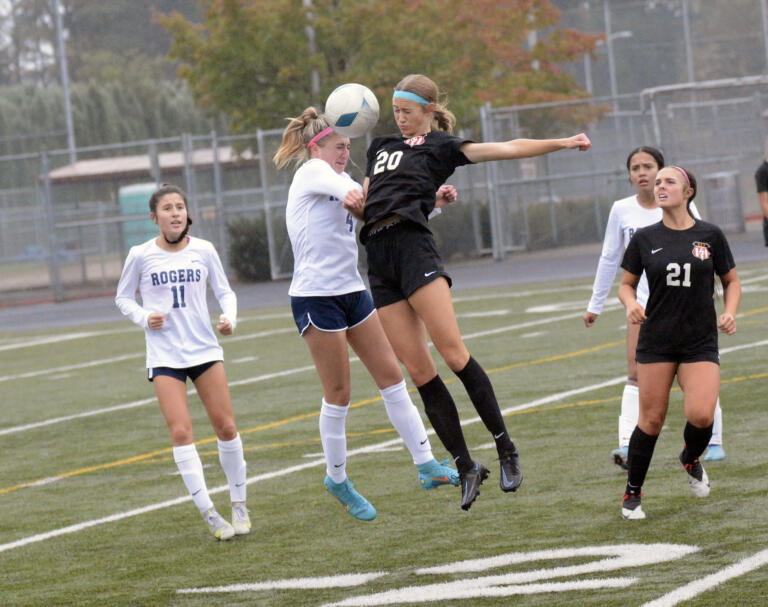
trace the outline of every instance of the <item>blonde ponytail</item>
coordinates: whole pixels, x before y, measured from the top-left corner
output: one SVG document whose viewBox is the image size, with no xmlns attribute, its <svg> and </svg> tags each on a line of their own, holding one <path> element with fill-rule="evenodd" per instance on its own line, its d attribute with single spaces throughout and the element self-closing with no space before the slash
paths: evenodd
<svg viewBox="0 0 768 607">
<path fill-rule="evenodd" d="M 272 160 L 278 168 L 283 168 L 294 159 L 297 165 L 308 159 L 309 155 L 307 146 L 313 137 L 328 127 L 328 123 L 324 116 L 320 115 L 316 108 L 310 106 L 304 110 L 300 116 L 293 118 L 288 118 L 289 124 L 284 130 L 281 145 Z"/>
</svg>

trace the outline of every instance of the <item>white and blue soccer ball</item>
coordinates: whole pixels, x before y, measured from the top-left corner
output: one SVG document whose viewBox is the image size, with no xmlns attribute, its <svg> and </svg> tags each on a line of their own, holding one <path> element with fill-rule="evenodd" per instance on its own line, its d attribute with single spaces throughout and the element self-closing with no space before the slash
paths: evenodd
<svg viewBox="0 0 768 607">
<path fill-rule="evenodd" d="M 326 101 L 324 114 L 333 130 L 342 136 L 352 138 L 361 137 L 373 129 L 379 119 L 379 105 L 376 97 L 370 89 L 358 83 L 347 83 L 336 88 L 329 96 Z"/>
</svg>

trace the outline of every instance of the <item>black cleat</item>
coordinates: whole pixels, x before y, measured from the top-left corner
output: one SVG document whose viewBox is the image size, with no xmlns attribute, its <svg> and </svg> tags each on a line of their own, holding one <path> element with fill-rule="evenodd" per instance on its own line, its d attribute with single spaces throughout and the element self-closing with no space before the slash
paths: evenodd
<svg viewBox="0 0 768 607">
<path fill-rule="evenodd" d="M 520 458 L 519 453 L 514 445 L 512 447 L 501 454 L 499 458 L 501 475 L 500 478 L 500 486 L 503 492 L 514 492 L 519 488 L 523 480 L 523 475 L 520 466 Z"/>
<path fill-rule="evenodd" d="M 488 469 L 482 464 L 475 462 L 473 467 L 468 471 L 460 474 L 460 479 L 462 491 L 461 508 L 466 511 L 470 509 L 480 492 L 480 486 L 489 474 Z"/>
</svg>

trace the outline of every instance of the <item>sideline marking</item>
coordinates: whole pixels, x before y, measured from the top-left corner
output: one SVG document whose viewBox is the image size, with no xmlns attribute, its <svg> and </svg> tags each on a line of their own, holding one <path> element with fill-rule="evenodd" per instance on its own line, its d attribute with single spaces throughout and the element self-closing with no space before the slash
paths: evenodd
<svg viewBox="0 0 768 607">
<path fill-rule="evenodd" d="M 673 607 L 681 602 L 692 599 L 696 596 L 713 588 L 729 580 L 746 574 L 762 567 L 768 563 L 768 548 L 729 566 L 715 573 L 694 581 L 686 585 L 682 586 L 659 598 L 644 604 L 640 607 Z"/>
<path fill-rule="evenodd" d="M 92 520 L 47 532 L 26 537 L 16 541 L 0 545 L 0 553 L 30 544 L 73 533 L 95 526 L 116 521 L 187 502 L 193 499 L 188 495 L 182 497 L 154 504 L 141 508 L 99 519 Z M 525 410 L 575 394 L 586 392 L 626 381 L 626 376 L 622 375 L 604 382 L 549 395 L 540 399 L 502 410 L 502 414 Z M 324 457 L 316 460 L 247 478 L 246 485 L 261 481 L 276 478 L 317 466 L 325 466 Z M 358 454 L 369 453 L 403 443 L 400 437 L 394 439 L 348 451 L 347 458 Z M 229 485 L 223 485 L 209 490 L 209 495 L 229 491 Z M 479 416 L 462 422 L 462 427 L 481 421 Z M 434 429 L 427 429 L 427 435 L 435 435 Z M 195 443 L 212 442 L 215 437 Z M 138 459 L 146 459 L 146 455 L 135 456 Z M 285 422 L 276 422 L 267 426 L 278 425 Z M 165 449 L 155 453 L 161 453 L 170 449 Z M 768 343 L 766 339 L 758 344 Z M 316 412 L 301 417 L 318 414 Z"/>
<path fill-rule="evenodd" d="M 84 412 L 16 426 L 0 429 L 0 436 L 81 418 L 142 406 L 156 401 L 156 398 L 152 397 L 110 407 L 88 411 Z M 542 319 L 475 333 L 463 336 L 464 340 L 525 328 L 581 316 L 581 314 L 570 314 Z M 230 387 L 240 386 L 298 373 L 315 370 L 314 364 L 306 366 L 240 380 L 228 382 Z M 248 335 L 229 338 L 223 343 L 239 340 L 281 332 L 295 331 L 295 328 L 255 333 Z M 195 394 L 195 389 L 191 389 L 186 392 L 190 395 Z M 357 362 L 359 358 L 350 358 L 350 362 Z"/>
<path fill-rule="evenodd" d="M 200 589 L 185 589 L 177 590 L 177 593 L 188 594 L 219 592 L 239 592 L 282 589 L 320 589 L 346 587 L 360 586 L 372 580 L 388 575 L 385 571 L 360 574 L 344 574 L 333 576 L 297 578 L 291 578 L 259 583 L 247 583 L 228 586 L 223 586 Z"/>
<path fill-rule="evenodd" d="M 4 376 L 0 376 L 0 382 L 19 379 L 22 379 L 72 370 L 96 366 L 118 362 L 134 358 L 143 358 L 147 354 L 143 351 L 138 353 L 130 354 L 69 365 L 27 372 Z M 221 339 L 221 343 L 225 343 L 252 339 L 290 332 L 295 329 L 276 329 L 224 338 Z"/>
<path fill-rule="evenodd" d="M 364 607 L 368 606 L 507 596 L 608 588 L 624 588 L 638 581 L 638 577 L 604 577 L 605 572 L 629 568 L 636 570 L 648 565 L 677 560 L 700 550 L 697 546 L 655 543 L 651 544 L 628 544 L 557 549 L 503 554 L 498 556 L 456 562 L 434 567 L 414 569 L 412 575 L 430 576 L 431 581 L 438 575 L 452 576 L 445 581 L 417 586 L 408 586 L 376 593 L 351 597 L 322 606 L 325 607 Z M 225 593 L 270 590 L 274 588 L 301 590 L 312 589 L 315 578 L 295 578 L 252 584 L 241 584 L 226 586 L 179 589 L 177 594 Z M 539 561 L 557 561 L 586 557 L 594 557 L 583 563 L 459 579 L 455 579 L 456 573 L 473 573 Z M 557 578 L 598 574 L 602 577 L 558 582 L 551 581 Z M 387 572 L 375 572 L 372 579 L 384 576 Z M 360 579 L 356 585 L 361 586 L 369 580 Z"/>
<path fill-rule="evenodd" d="M 34 481 L 26 482 L 0 489 L 0 495 L 44 483 L 49 483 L 59 479 L 114 466 L 123 463 L 132 463 L 162 453 L 170 452 L 173 448 L 168 448 L 149 454 L 134 456 L 125 460 L 120 460 L 78 470 Z M 622 340 L 568 353 L 522 362 L 486 371 L 492 373 L 528 366 L 531 366 L 579 356 L 622 343 Z M 244 435 L 277 427 L 296 421 L 319 416 L 319 411 L 315 410 L 310 412 L 266 423 L 256 427 L 240 430 L 240 434 Z M 305 367 L 229 383 L 230 387 L 264 380 L 301 371 L 314 370 L 314 364 Z M 49 420 L 24 426 L 0 430 L 0 435 L 53 423 L 58 420 Z M 155 397 L 109 408 L 113 410 L 136 407 L 156 401 Z M 349 405 L 352 409 L 380 401 L 382 396 L 378 395 Z M 97 414 L 103 410 L 57 418 L 61 421 Z M 194 442 L 198 445 L 215 442 L 216 436 Z M 187 391 L 187 395 L 193 395 L 196 389 L 192 388 Z M 457 378 L 448 378 L 445 383 L 452 383 Z M 408 393 L 413 393 L 416 389 L 410 388 Z M 359 361 L 359 358 L 351 358 L 350 361 Z"/>
</svg>

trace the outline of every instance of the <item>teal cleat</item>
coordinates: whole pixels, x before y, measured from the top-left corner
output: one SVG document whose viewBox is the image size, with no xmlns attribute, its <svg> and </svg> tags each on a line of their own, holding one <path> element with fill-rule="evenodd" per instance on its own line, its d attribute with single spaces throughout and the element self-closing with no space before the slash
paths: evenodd
<svg viewBox="0 0 768 607">
<path fill-rule="evenodd" d="M 726 453 L 721 445 L 710 444 L 708 448 L 706 453 L 702 459 L 708 462 L 721 461 L 726 458 Z"/>
<path fill-rule="evenodd" d="M 427 491 L 436 489 L 440 486 L 449 484 L 455 486 L 459 486 L 460 482 L 459 474 L 457 470 L 447 465 L 450 460 L 446 459 L 439 463 L 433 458 L 433 460 L 417 465 L 419 484 Z"/>
<path fill-rule="evenodd" d="M 612 451 L 611 456 L 613 463 L 621 468 L 621 469 L 626 470 L 628 469 L 628 447 L 624 446 L 626 447 L 621 447 Z"/>
<path fill-rule="evenodd" d="M 375 519 L 377 514 L 375 508 L 361 495 L 355 490 L 352 482 L 348 477 L 341 483 L 336 483 L 328 476 L 326 476 L 324 482 L 327 489 L 333 496 L 337 498 L 347 512 L 354 517 L 360 520 L 369 521 Z"/>
</svg>

